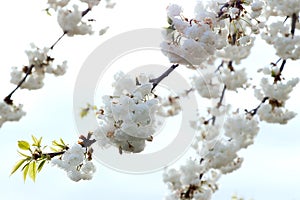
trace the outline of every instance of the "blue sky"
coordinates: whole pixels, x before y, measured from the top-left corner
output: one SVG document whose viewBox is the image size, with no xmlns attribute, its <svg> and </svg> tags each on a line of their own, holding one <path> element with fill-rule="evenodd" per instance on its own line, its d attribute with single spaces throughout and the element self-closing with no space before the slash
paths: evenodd
<svg viewBox="0 0 300 200">
<path fill-rule="evenodd" d="M 32 183 L 29 179 L 24 185 L 21 172 L 9 177 L 12 166 L 18 160 L 17 149 L 17 141 L 21 139 L 29 140 L 32 134 L 44 137 L 44 144 L 49 144 L 53 140 L 61 137 L 71 144 L 75 142 L 77 136 L 73 114 L 73 89 L 77 74 L 82 64 L 86 58 L 96 47 L 109 38 L 125 31 L 137 28 L 161 27 L 165 25 L 165 11 L 168 1 L 127 0 L 119 2 L 115 9 L 109 10 L 101 6 L 93 11 L 89 17 L 96 17 L 95 27 L 96 31 L 107 26 L 111 27 L 104 36 L 90 36 L 66 38 L 57 46 L 53 55 L 59 60 L 67 59 L 69 63 L 67 74 L 62 77 L 46 77 L 45 86 L 39 91 L 19 91 L 14 97 L 16 102 L 23 104 L 27 114 L 19 123 L 5 123 L 0 130 L 1 142 L 0 149 L 2 159 L 0 167 L 0 199 L 4 200 L 25 198 L 51 200 L 56 198 L 79 200 L 85 198 L 92 200 L 97 199 L 126 199 L 137 200 L 141 199 L 148 200 L 161 199 L 166 191 L 161 176 L 162 172 L 142 175 L 123 174 L 97 164 L 97 171 L 92 181 L 84 181 L 77 183 L 70 181 L 62 170 L 55 167 L 47 166 L 38 176 L 36 183 Z M 268 199 L 279 200 L 284 199 L 293 200 L 300 199 L 300 192 L 298 187 L 300 183 L 300 155 L 299 115 L 286 126 L 272 125 L 261 123 L 261 130 L 253 146 L 246 150 L 241 152 L 245 159 L 243 166 L 236 172 L 222 177 L 220 181 L 220 189 L 213 198 L 217 200 L 229 199 L 232 194 L 236 193 L 249 199 L 261 200 Z M 15 87 L 9 83 L 10 75 L 11 66 L 21 66 L 27 63 L 27 59 L 24 50 L 29 48 L 29 42 L 34 42 L 39 46 L 50 46 L 61 33 L 55 18 L 46 16 L 42 11 L 46 4 L 42 1 L 28 0 L 24 1 L 2 1 L 3 10 L 0 14 L 2 21 L 2 28 L 0 40 L 1 62 L 0 82 L 1 86 L 0 94 L 3 98 Z M 271 48 L 258 40 L 258 46 L 252 50 L 253 54 L 243 65 L 253 72 L 260 68 L 277 59 Z M 289 109 L 299 113 L 300 109 L 299 102 L 300 90 L 298 85 L 287 104 Z M 299 62 L 287 62 L 284 74 L 287 79 L 300 74 Z M 247 99 L 239 97 L 237 104 L 245 103 Z"/>
</svg>

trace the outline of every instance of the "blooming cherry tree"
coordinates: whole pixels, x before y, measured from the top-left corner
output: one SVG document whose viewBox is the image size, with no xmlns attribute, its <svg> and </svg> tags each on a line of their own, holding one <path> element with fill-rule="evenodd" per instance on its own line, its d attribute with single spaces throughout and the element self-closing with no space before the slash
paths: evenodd
<svg viewBox="0 0 300 200">
<path fill-rule="evenodd" d="M 33 145 L 26 141 L 19 141 L 18 145 L 22 158 L 12 170 L 12 174 L 21 169 L 26 180 L 27 173 L 34 180 L 45 164 L 49 162 L 65 171 L 68 177 L 73 181 L 90 180 L 97 169 L 92 161 L 95 145 L 103 149 L 112 147 L 121 154 L 136 154 L 144 152 L 149 142 L 155 142 L 155 133 L 162 117 L 166 118 L 178 115 L 183 112 L 179 99 L 187 98 L 190 92 L 211 101 L 212 105 L 207 107 L 207 113 L 199 112 L 196 118 L 190 119 L 192 127 L 196 132 L 192 147 L 195 154 L 178 168 L 168 168 L 164 171 L 163 180 L 169 189 L 165 199 L 179 199 L 210 200 L 219 187 L 218 182 L 222 175 L 231 173 L 240 168 L 244 160 L 239 154 L 240 150 L 246 149 L 255 142 L 255 138 L 259 132 L 261 122 L 286 124 L 297 115 L 286 107 L 286 103 L 299 81 L 298 76 L 287 81 L 283 75 L 285 67 L 290 60 L 300 60 L 300 35 L 296 35 L 300 27 L 299 23 L 300 1 L 238 0 L 211 0 L 207 3 L 197 2 L 194 19 L 185 17 L 184 8 L 175 4 L 169 4 L 166 9 L 168 26 L 164 32 L 164 39 L 161 43 L 162 53 L 169 59 L 171 67 L 156 78 L 150 74 L 139 74 L 136 78 L 122 72 L 114 74 L 114 82 L 112 86 L 112 93 L 101 97 L 102 105 L 89 105 L 81 111 L 82 118 L 94 109 L 98 122 L 97 129 L 79 137 L 78 142 L 71 146 L 67 145 L 62 139 L 53 142 L 50 150 L 41 144 L 42 140 L 32 136 Z M 63 33 L 51 47 L 39 48 L 32 43 L 31 50 L 26 51 L 29 62 L 24 68 L 13 68 L 10 82 L 18 86 L 0 104 L 0 126 L 7 121 L 17 121 L 25 115 L 22 106 L 13 104 L 12 96 L 19 88 L 32 90 L 43 88 L 45 74 L 62 75 L 66 74 L 67 60 L 53 66 L 54 60 L 49 54 L 64 36 L 86 35 L 94 33 L 88 21 L 84 21 L 84 16 L 99 4 L 100 0 L 80 0 L 87 8 L 81 11 L 77 5 L 71 5 L 69 0 L 48 0 L 49 10 L 57 11 L 57 21 Z M 260 37 L 275 49 L 278 60 L 263 68 L 256 69 L 262 77 L 258 86 L 251 82 L 246 68 L 242 68 L 242 61 L 248 58 L 255 43 L 255 38 Z M 178 96 L 170 95 L 164 98 L 156 94 L 157 86 L 175 70 L 180 71 L 183 67 L 193 72 L 189 88 Z M 246 103 L 243 108 L 225 100 L 230 93 L 238 93 L 243 90 L 253 90 L 254 97 L 260 102 L 256 108 L 248 109 Z M 113 8 L 115 3 L 107 1 L 107 8 Z M 107 28 L 101 32 L 106 33 Z"/>
</svg>

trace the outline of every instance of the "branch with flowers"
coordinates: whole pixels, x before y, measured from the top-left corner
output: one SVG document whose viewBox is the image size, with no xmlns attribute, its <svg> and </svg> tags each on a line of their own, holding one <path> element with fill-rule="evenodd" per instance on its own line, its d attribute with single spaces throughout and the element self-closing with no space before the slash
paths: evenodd
<svg viewBox="0 0 300 200">
<path fill-rule="evenodd" d="M 155 134 L 159 117 L 171 117 L 182 112 L 179 100 L 185 98 L 188 94 L 193 92 L 202 98 L 212 101 L 212 105 L 207 107 L 207 113 L 198 113 L 197 118 L 191 120 L 191 125 L 197 132 L 192 146 L 197 156 L 187 160 L 185 164 L 176 169 L 172 168 L 166 169 L 163 175 L 163 180 L 169 188 L 166 199 L 190 199 L 205 200 L 212 199 L 214 194 L 219 188 L 218 181 L 222 175 L 229 174 L 240 168 L 244 159 L 239 154 L 240 150 L 245 149 L 254 144 L 255 138 L 259 132 L 261 122 L 280 124 L 286 124 L 297 115 L 286 108 L 286 103 L 299 81 L 298 77 L 288 80 L 284 79 L 284 72 L 290 60 L 300 60 L 300 36 L 296 34 L 300 27 L 299 18 L 300 9 L 299 2 L 276 0 L 278 1 L 258 0 L 254 1 L 230 0 L 222 3 L 213 0 L 209 3 L 199 2 L 196 7 L 196 16 L 191 19 L 184 16 L 182 6 L 171 4 L 167 7 L 168 26 L 165 32 L 165 38 L 161 45 L 162 53 L 169 58 L 171 67 L 156 78 L 148 74 L 141 74 L 136 77 L 132 77 L 122 72 L 117 73 L 114 77 L 113 92 L 102 97 L 102 105 L 89 105 L 80 112 L 82 117 L 86 116 L 90 110 L 95 110 L 100 125 L 86 136 L 80 136 L 78 143 L 69 148 L 63 140 L 52 142 L 56 148 L 46 152 L 41 144 L 41 140 L 32 136 L 33 144 L 25 141 L 19 141 L 18 147 L 29 154 L 20 153 L 23 158 L 14 166 L 12 174 L 21 168 L 25 179 L 28 174 L 34 181 L 37 174 L 48 161 L 66 171 L 69 178 L 75 181 L 91 179 L 96 167 L 92 162 L 93 144 L 105 148 L 113 146 L 120 154 L 127 153 L 139 153 L 144 151 L 148 142 L 155 142 Z M 279 59 L 275 62 L 271 62 L 267 67 L 258 67 L 258 72 L 262 77 L 258 86 L 251 84 L 247 73 L 247 69 L 240 66 L 241 62 L 249 56 L 259 34 L 268 44 L 273 46 Z M 162 80 L 167 79 L 174 70 L 180 71 L 183 66 L 195 73 L 191 79 L 190 88 L 176 96 L 169 95 L 168 98 L 162 98 L 155 93 Z M 238 93 L 246 90 L 253 90 L 254 96 L 259 102 L 255 108 L 240 107 L 236 107 L 233 102 L 226 102 L 226 97 L 232 93 Z M 39 66 L 32 62 L 26 69 L 25 79 L 32 73 L 32 66 Z M 64 29 L 64 35 L 74 34 L 73 29 Z M 45 56 L 39 64 L 43 63 L 49 58 Z M 24 80 L 20 87 L 26 85 Z"/>
<path fill-rule="evenodd" d="M 73 6 L 73 10 L 69 10 L 70 0 L 65 0 L 57 1 L 49 0 L 48 3 L 47 13 L 51 16 L 50 11 L 53 11 L 57 13 L 57 21 L 63 32 L 63 33 L 50 47 L 38 48 L 35 44 L 31 43 L 31 50 L 25 51 L 28 57 L 28 65 L 26 65 L 20 69 L 16 67 L 12 67 L 11 78 L 11 83 L 17 85 L 0 103 L 0 127 L 7 121 L 18 121 L 26 114 L 23 110 L 23 104 L 15 105 L 12 96 L 20 89 L 36 90 L 43 88 L 44 82 L 45 74 L 52 74 L 56 76 L 61 76 L 66 73 L 67 65 L 67 61 L 64 61 L 60 64 L 54 67 L 54 58 L 50 56 L 51 52 L 61 39 L 66 36 L 72 37 L 76 35 L 84 35 L 93 33 L 92 26 L 83 21 L 83 17 L 89 13 L 92 9 L 100 3 L 100 0 L 79 0 L 83 4 L 87 4 L 87 8 L 83 11 L 80 11 L 78 5 L 74 4 Z M 107 7 L 112 8 L 116 4 L 109 1 L 107 1 Z"/>
</svg>

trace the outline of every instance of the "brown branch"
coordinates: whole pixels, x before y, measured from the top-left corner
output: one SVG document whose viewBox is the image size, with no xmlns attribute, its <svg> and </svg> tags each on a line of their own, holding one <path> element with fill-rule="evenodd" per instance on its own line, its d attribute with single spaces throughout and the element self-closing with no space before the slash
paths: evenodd
<svg viewBox="0 0 300 200">
<path fill-rule="evenodd" d="M 281 81 L 281 75 L 283 70 L 286 63 L 286 62 L 285 58 L 283 61 L 282 59 L 282 63 L 278 72 L 274 78 L 274 85 L 275 83 L 276 85 L 277 81 Z"/>
<path fill-rule="evenodd" d="M 294 38 L 295 31 L 296 27 L 297 19 L 298 17 L 296 13 L 293 13 L 292 18 L 291 26 L 291 30 L 292 38 Z"/>
<path fill-rule="evenodd" d="M 180 65 L 178 64 L 174 64 L 161 75 L 157 78 L 149 80 L 151 81 L 149 82 L 153 84 L 153 86 L 151 90 L 152 92 L 155 89 L 158 84 L 172 72 Z"/>
<path fill-rule="evenodd" d="M 13 105 L 13 100 L 11 98 L 13 94 L 17 91 L 26 80 L 29 74 L 31 74 L 32 70 L 34 67 L 34 65 L 32 65 L 27 69 L 26 74 L 23 79 L 19 82 L 16 88 L 8 95 L 4 98 L 4 102 L 8 104 L 9 105 Z"/>
<path fill-rule="evenodd" d="M 270 97 L 264 97 L 260 104 L 255 108 L 249 111 L 246 109 L 245 110 L 246 113 L 252 115 L 250 116 L 255 116 L 253 115 L 257 114 L 258 109 L 260 108 L 262 104 L 266 102 L 269 98 Z"/>
<path fill-rule="evenodd" d="M 226 89 L 226 85 L 224 85 L 220 99 L 218 103 L 217 104 L 217 108 L 220 108 L 224 99 Z M 212 119 L 212 125 L 215 125 L 216 117 L 217 116 L 214 116 L 210 119 Z"/>
<path fill-rule="evenodd" d="M 50 49 L 53 50 L 53 49 L 56 45 L 67 33 L 67 31 L 66 31 L 52 44 L 54 45 L 51 45 Z"/>
<path fill-rule="evenodd" d="M 35 66 L 33 65 L 31 65 L 27 70 L 25 75 L 23 79 L 19 82 L 16 88 L 8 95 L 4 98 L 4 102 L 8 104 L 9 105 L 13 105 L 13 100 L 11 98 L 14 93 L 19 89 L 26 80 L 29 75 L 31 74 L 32 70 Z M 54 48 L 57 44 L 68 32 L 67 31 L 63 31 L 65 32 L 53 43 L 49 49 L 53 50 Z M 89 8 L 88 8 L 82 12 L 82 17 L 83 17 L 92 10 Z"/>
<path fill-rule="evenodd" d="M 49 156 L 51 158 L 53 158 L 60 155 L 62 155 L 67 151 L 63 151 L 59 152 L 47 153 L 41 154 L 48 157 Z"/>
</svg>

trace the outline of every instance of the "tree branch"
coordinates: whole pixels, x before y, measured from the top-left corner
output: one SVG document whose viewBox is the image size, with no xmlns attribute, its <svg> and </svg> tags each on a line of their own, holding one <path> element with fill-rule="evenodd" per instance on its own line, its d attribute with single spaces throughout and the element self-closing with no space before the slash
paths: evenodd
<svg viewBox="0 0 300 200">
<path fill-rule="evenodd" d="M 253 115 L 257 114 L 258 109 L 260 108 L 262 104 L 266 102 L 269 98 L 270 97 L 264 97 L 260 104 L 255 108 L 249 111 L 246 109 L 245 110 L 246 113 L 252 115 L 250 116 L 255 116 Z"/>
<path fill-rule="evenodd" d="M 285 58 L 283 61 L 282 59 L 282 63 L 278 72 L 274 78 L 274 85 L 275 83 L 276 85 L 277 81 L 281 81 L 281 75 L 283 70 L 286 63 L 286 62 Z"/>
<path fill-rule="evenodd" d="M 298 17 L 296 13 L 293 13 L 292 18 L 291 26 L 291 30 L 292 38 L 294 38 L 295 31 L 296 27 L 297 19 Z"/>
<path fill-rule="evenodd" d="M 149 82 L 153 84 L 153 86 L 151 90 L 152 92 L 160 82 L 165 78 L 180 65 L 178 64 L 173 64 L 170 68 L 165 71 L 162 75 L 157 78 L 149 80 L 151 81 Z"/>
<path fill-rule="evenodd" d="M 62 151 L 60 152 L 46 153 L 45 153 L 41 155 L 48 156 L 51 158 L 53 158 L 60 155 L 62 155 L 67 151 Z"/>
<path fill-rule="evenodd" d="M 26 80 L 29 75 L 31 74 L 32 70 L 35 66 L 33 65 L 31 65 L 27 70 L 25 75 L 23 79 L 19 82 L 16 88 L 8 95 L 4 98 L 4 102 L 8 104 L 9 105 L 13 105 L 13 100 L 11 98 L 13 94 L 17 91 Z M 68 32 L 66 31 L 51 45 L 50 49 L 53 50 L 54 48 L 57 44 Z M 82 17 L 83 17 L 92 10 L 89 8 L 88 8 L 82 12 Z"/>
<path fill-rule="evenodd" d="M 27 78 L 30 73 L 31 75 L 32 70 L 34 67 L 34 65 L 31 65 L 27 70 L 26 74 L 23 79 L 19 82 L 17 86 L 9 95 L 4 98 L 4 102 L 8 104 L 9 105 L 13 105 L 13 100 L 11 98 L 13 94 L 17 91 L 26 80 L 26 78 Z"/>
<path fill-rule="evenodd" d="M 53 44 L 50 48 L 52 51 L 53 49 L 56 45 L 67 33 L 67 31 L 65 31 Z"/>
<path fill-rule="evenodd" d="M 220 99 L 218 103 L 217 104 L 217 108 L 220 108 L 224 99 L 226 89 L 226 85 L 224 85 Z M 212 125 L 215 125 L 216 117 L 217 116 L 213 116 L 212 119 Z"/>
</svg>

